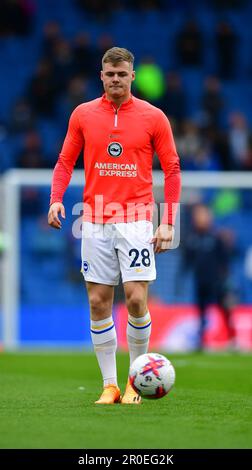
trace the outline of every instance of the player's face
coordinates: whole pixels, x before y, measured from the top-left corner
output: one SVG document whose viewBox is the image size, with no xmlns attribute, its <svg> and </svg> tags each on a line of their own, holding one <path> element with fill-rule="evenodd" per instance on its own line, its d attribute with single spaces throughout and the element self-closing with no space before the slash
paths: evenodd
<svg viewBox="0 0 252 470">
<path fill-rule="evenodd" d="M 101 79 L 103 82 L 104 89 L 108 99 L 116 101 L 121 100 L 128 99 L 130 94 L 132 81 L 135 79 L 135 72 L 133 71 L 133 67 L 131 63 L 123 61 L 115 65 L 111 63 L 103 63 L 103 69 L 101 72 Z"/>
<path fill-rule="evenodd" d="M 201 206 L 199 206 L 194 209 L 193 215 L 194 225 L 195 225 L 197 229 L 202 230 L 204 231 L 209 229 L 211 227 L 212 221 L 212 217 L 211 213 L 207 207 Z"/>
</svg>

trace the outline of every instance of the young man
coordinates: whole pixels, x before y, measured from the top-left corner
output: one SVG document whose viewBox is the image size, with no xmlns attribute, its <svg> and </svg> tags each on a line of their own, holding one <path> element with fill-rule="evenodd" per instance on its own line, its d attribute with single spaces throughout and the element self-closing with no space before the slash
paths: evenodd
<svg viewBox="0 0 252 470">
<path fill-rule="evenodd" d="M 61 229 L 60 215 L 65 219 L 65 210 L 62 202 L 64 193 L 70 181 L 73 168 L 82 148 L 84 148 L 84 164 L 86 181 L 84 193 L 83 237 L 82 242 L 82 270 L 86 283 L 90 307 L 91 335 L 98 362 L 102 373 L 104 390 L 97 404 L 112 404 L 120 401 L 124 404 L 139 404 L 141 400 L 128 382 L 122 400 L 117 383 L 116 358 L 117 340 L 112 314 L 114 287 L 118 282 L 121 273 L 129 316 L 128 315 L 127 337 L 131 363 L 139 355 L 147 352 L 151 328 L 151 319 L 147 304 L 148 283 L 156 278 L 154 253 L 160 253 L 168 249 L 172 240 L 175 215 L 174 205 L 178 204 L 180 193 L 180 167 L 169 122 L 161 110 L 144 101 L 137 99 L 131 95 L 131 84 L 135 77 L 133 66 L 134 58 L 131 52 L 123 48 L 113 47 L 103 55 L 101 77 L 105 92 L 102 97 L 80 105 L 74 110 L 70 118 L 68 131 L 57 163 L 54 169 L 48 222 L 53 228 Z M 154 151 L 158 154 L 165 176 L 165 200 L 168 208 L 153 238 L 152 214 L 153 205 L 152 184 L 152 162 Z"/>
<path fill-rule="evenodd" d="M 212 304 L 217 304 L 221 311 L 227 328 L 230 345 L 234 340 L 235 334 L 232 322 L 232 309 L 235 303 L 235 293 L 230 285 L 230 267 L 232 259 L 235 254 L 235 249 L 232 232 L 228 231 L 216 230 L 213 223 L 213 215 L 210 209 L 201 202 L 192 207 L 191 214 L 192 225 L 190 229 L 187 225 L 181 260 L 181 271 L 185 273 L 185 269 L 190 268 L 194 275 L 194 284 L 195 298 L 199 311 L 200 318 L 198 340 L 198 349 L 204 349 L 204 337 L 206 321 L 207 308 Z"/>
</svg>

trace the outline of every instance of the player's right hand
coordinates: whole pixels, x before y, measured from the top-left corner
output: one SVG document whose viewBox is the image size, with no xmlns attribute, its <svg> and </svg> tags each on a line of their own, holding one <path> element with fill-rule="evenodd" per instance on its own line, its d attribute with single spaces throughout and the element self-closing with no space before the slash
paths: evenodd
<svg viewBox="0 0 252 470">
<path fill-rule="evenodd" d="M 50 207 L 48 214 L 48 224 L 52 227 L 57 229 L 61 229 L 62 224 L 59 218 L 59 213 L 61 216 L 61 217 L 65 219 L 65 209 L 63 204 L 58 202 L 54 202 Z"/>
</svg>

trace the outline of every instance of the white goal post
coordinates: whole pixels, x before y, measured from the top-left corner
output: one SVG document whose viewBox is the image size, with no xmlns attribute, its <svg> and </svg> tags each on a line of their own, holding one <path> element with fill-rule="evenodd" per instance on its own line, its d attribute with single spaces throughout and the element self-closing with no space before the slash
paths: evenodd
<svg viewBox="0 0 252 470">
<path fill-rule="evenodd" d="M 3 296 L 2 302 L 2 328 L 3 346 L 5 350 L 13 351 L 19 348 L 18 333 L 18 308 L 19 304 L 20 264 L 19 240 L 20 226 L 20 191 L 23 186 L 34 186 L 39 187 L 46 186 L 50 186 L 52 177 L 52 170 L 18 170 L 14 169 L 5 173 L 0 181 L 3 190 L 2 207 L 2 225 L 1 229 L 5 235 L 8 242 L 3 257 L 3 270 L 1 291 Z M 225 188 L 252 189 L 252 172 L 182 172 L 182 183 L 183 189 Z M 153 185 L 154 189 L 162 190 L 164 178 L 163 172 L 155 170 L 153 173 Z M 71 181 L 70 186 L 83 186 L 84 182 L 83 170 L 75 170 Z"/>
</svg>

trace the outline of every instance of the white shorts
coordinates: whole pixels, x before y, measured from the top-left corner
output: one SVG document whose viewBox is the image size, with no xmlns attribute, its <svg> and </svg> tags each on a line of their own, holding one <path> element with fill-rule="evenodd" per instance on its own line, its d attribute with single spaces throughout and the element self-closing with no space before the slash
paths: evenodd
<svg viewBox="0 0 252 470">
<path fill-rule="evenodd" d="M 81 271 L 86 281 L 110 285 L 118 285 L 121 273 L 122 278 L 122 282 L 131 281 L 151 281 L 156 279 L 156 275 L 155 260 L 153 246 L 150 242 L 153 236 L 153 227 L 152 222 L 143 220 L 135 222 L 110 224 L 94 224 L 90 222 L 83 222 L 82 231 L 82 244 L 81 248 L 82 262 Z"/>
</svg>

